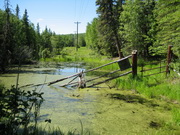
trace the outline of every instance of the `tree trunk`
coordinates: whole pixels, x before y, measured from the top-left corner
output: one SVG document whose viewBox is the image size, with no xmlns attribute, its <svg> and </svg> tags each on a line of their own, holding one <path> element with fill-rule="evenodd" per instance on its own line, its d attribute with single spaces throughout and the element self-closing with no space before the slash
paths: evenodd
<svg viewBox="0 0 180 135">
<path fill-rule="evenodd" d="M 118 53 L 120 59 L 124 57 L 122 52 L 121 49 L 121 44 L 119 40 L 119 38 L 117 34 L 118 33 L 114 31 L 115 38 L 116 44 L 116 46 Z"/>
</svg>

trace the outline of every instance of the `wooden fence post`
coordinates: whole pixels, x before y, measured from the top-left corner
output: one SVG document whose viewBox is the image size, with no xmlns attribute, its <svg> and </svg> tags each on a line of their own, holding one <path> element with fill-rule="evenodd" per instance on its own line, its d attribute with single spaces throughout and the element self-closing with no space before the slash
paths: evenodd
<svg viewBox="0 0 180 135">
<path fill-rule="evenodd" d="M 133 77 L 137 76 L 137 50 L 133 50 L 132 53 L 132 73 Z"/>
<path fill-rule="evenodd" d="M 166 75 L 169 74 L 170 74 L 169 64 L 171 63 L 172 54 L 172 50 L 171 50 L 173 46 L 171 45 L 168 46 L 167 59 L 166 71 Z"/>
</svg>

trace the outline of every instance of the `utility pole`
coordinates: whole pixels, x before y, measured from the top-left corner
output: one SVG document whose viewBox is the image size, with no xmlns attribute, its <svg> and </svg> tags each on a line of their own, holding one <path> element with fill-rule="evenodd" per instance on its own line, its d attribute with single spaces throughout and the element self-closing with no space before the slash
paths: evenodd
<svg viewBox="0 0 180 135">
<path fill-rule="evenodd" d="M 78 25 L 82 22 L 78 22 L 78 21 L 73 23 L 77 24 L 77 40 L 76 51 L 78 51 Z"/>
<path fill-rule="evenodd" d="M 75 42 L 77 31 L 74 31 L 73 42 L 73 46 L 76 47 L 76 43 Z"/>
</svg>

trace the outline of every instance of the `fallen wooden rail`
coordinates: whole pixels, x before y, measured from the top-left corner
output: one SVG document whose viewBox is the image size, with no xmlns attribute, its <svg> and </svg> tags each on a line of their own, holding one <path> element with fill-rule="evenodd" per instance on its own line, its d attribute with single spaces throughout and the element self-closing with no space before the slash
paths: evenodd
<svg viewBox="0 0 180 135">
<path fill-rule="evenodd" d="M 80 74 L 81 74 L 81 72 L 70 76 L 68 76 L 64 78 L 58 79 L 60 80 L 53 81 L 48 83 L 48 85 L 51 85 L 58 82 L 63 81 L 70 78 L 77 76 Z"/>
<path fill-rule="evenodd" d="M 78 82 L 74 82 L 63 84 L 65 85 L 60 85 L 60 87 L 65 87 L 69 85 L 70 85 L 77 86 L 79 82 L 77 81 Z M 74 84 L 75 85 L 73 85 L 73 84 Z"/>
<path fill-rule="evenodd" d="M 160 66 L 162 67 L 158 67 L 149 69 L 144 69 L 139 72 L 151 71 L 150 70 L 160 69 L 165 67 L 167 66 Z"/>
<path fill-rule="evenodd" d="M 120 71 L 122 70 L 115 70 L 117 71 L 113 71 L 111 72 L 100 76 L 86 81 L 86 82 L 90 82 L 98 79 L 106 76 Z"/>
<path fill-rule="evenodd" d="M 116 73 L 117 72 L 122 71 L 120 69 L 118 70 L 116 70 L 106 74 L 102 75 L 98 77 L 93 78 L 89 80 L 86 80 L 86 83 L 89 82 L 93 81 L 106 76 L 112 74 Z M 72 83 L 71 82 L 72 87 L 78 86 L 77 85 L 77 83 L 79 82 L 75 82 L 73 83 Z M 64 84 L 66 85 L 62 85 L 61 87 L 65 87 L 66 86 L 71 84 L 68 84 Z M 75 84 L 76 85 L 72 85 L 72 84 Z"/>
<path fill-rule="evenodd" d="M 127 72 L 123 74 L 120 74 L 120 75 L 110 78 L 107 79 L 103 81 L 96 83 L 95 83 L 91 85 L 85 87 L 88 88 L 95 86 L 96 85 L 97 85 L 101 84 L 114 79 L 127 75 L 133 72 L 131 71 Z"/>
<path fill-rule="evenodd" d="M 104 65 L 88 70 L 82 72 L 85 73 L 96 70 L 101 68 L 112 64 L 115 63 L 122 61 L 131 57 L 132 57 L 132 55 L 128 55 L 130 56 L 127 56 L 121 59 L 111 62 L 107 64 L 104 64 Z M 49 82 L 48 85 L 51 85 L 57 83 L 61 81 L 63 81 L 70 78 L 77 76 L 81 74 L 81 72 L 79 73 L 77 73 L 73 75 L 63 78 L 60 79 L 55 81 Z"/>
<path fill-rule="evenodd" d="M 94 79 L 86 80 L 86 83 L 89 82 L 93 81 L 106 76 L 112 74 L 116 73 L 117 72 L 122 71 L 120 69 L 118 70 L 116 70 L 106 74 L 102 75 L 98 77 L 92 78 Z M 70 82 L 60 86 L 60 87 L 64 87 L 69 85 L 76 84 L 71 87 L 73 87 L 77 85 L 78 83 L 79 82 L 74 82 L 70 81 Z M 76 78 L 76 77 L 75 76 L 75 78 Z"/>
<path fill-rule="evenodd" d="M 94 68 L 83 72 L 85 73 L 96 70 L 103 67 L 110 65 L 114 63 L 116 63 L 122 61 L 131 57 L 132 57 L 132 55 L 128 55 L 130 56 L 127 56 L 123 58 L 116 61 L 111 62 L 107 64 L 105 64 L 101 66 Z"/>
<path fill-rule="evenodd" d="M 167 71 L 162 71 L 160 72 L 151 74 L 143 76 L 144 77 L 146 77 L 158 74 L 166 72 Z"/>
</svg>

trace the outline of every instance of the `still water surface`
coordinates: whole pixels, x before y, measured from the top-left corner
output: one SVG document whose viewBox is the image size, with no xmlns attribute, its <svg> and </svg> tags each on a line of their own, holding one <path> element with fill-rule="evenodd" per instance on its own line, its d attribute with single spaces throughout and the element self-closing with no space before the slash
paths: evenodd
<svg viewBox="0 0 180 135">
<path fill-rule="evenodd" d="M 109 95 L 113 93 L 118 94 L 116 93 L 121 92 L 115 89 L 99 88 L 101 89 L 93 88 L 84 89 L 70 88 L 64 88 L 59 86 L 66 83 L 70 80 L 65 80 L 67 81 L 57 83 L 50 86 L 42 85 L 36 88 L 37 92 L 38 91 L 44 92 L 43 98 L 45 99 L 40 111 L 40 117 L 39 122 L 41 126 L 52 127 L 59 127 L 63 132 L 74 131 L 81 132 L 82 130 L 81 122 L 82 122 L 83 128 L 84 133 L 88 131 L 92 134 L 112 135 L 121 134 L 137 134 L 147 132 L 149 133 L 155 129 L 149 128 L 149 122 L 156 117 L 152 117 L 152 115 L 156 116 L 158 114 L 155 110 L 141 104 L 133 104 L 127 103 L 123 101 L 110 98 L 109 99 Z M 81 71 L 86 69 L 80 64 L 68 65 L 67 64 L 51 65 L 47 64 L 43 66 L 23 66 L 20 72 L 19 87 L 30 84 L 39 84 L 54 81 Z M 17 68 L 14 68 L 7 74 L 0 75 L 0 79 L 1 83 L 4 83 L 7 88 L 11 88 L 9 87 L 16 84 Z M 48 124 L 44 122 L 47 119 L 51 119 L 51 123 Z M 166 115 L 162 114 L 157 116 L 162 118 L 166 118 Z M 36 89 L 33 87 L 24 88 L 24 89 L 31 90 Z"/>
<path fill-rule="evenodd" d="M 95 122 L 96 121 L 95 116 L 100 113 L 99 111 L 99 105 L 104 104 L 99 101 L 99 97 L 101 94 L 95 89 L 84 89 L 70 88 L 60 87 L 60 85 L 66 83 L 72 79 L 68 80 L 54 84 L 50 86 L 44 85 L 37 87 L 22 87 L 26 90 L 31 90 L 36 89 L 36 90 L 44 93 L 43 97 L 45 100 L 41 108 L 39 121 L 41 125 L 46 125 L 47 123 L 43 122 L 47 119 L 51 119 L 51 123 L 47 125 L 49 126 L 58 127 L 65 132 L 77 130 L 81 131 L 81 121 L 83 124 L 83 130 L 90 131 L 96 135 L 97 131 L 93 131 L 97 126 Z M 21 67 L 19 82 L 19 87 L 32 84 L 34 85 L 54 81 L 61 78 L 80 72 L 85 69 L 81 64 L 67 65 L 62 65 L 62 64 L 58 66 L 57 65 L 51 66 L 46 65 L 44 66 L 35 66 L 29 65 Z M 16 84 L 17 72 L 17 67 L 15 67 L 7 74 L 0 75 L 0 82 L 4 84 L 8 88 Z"/>
</svg>

